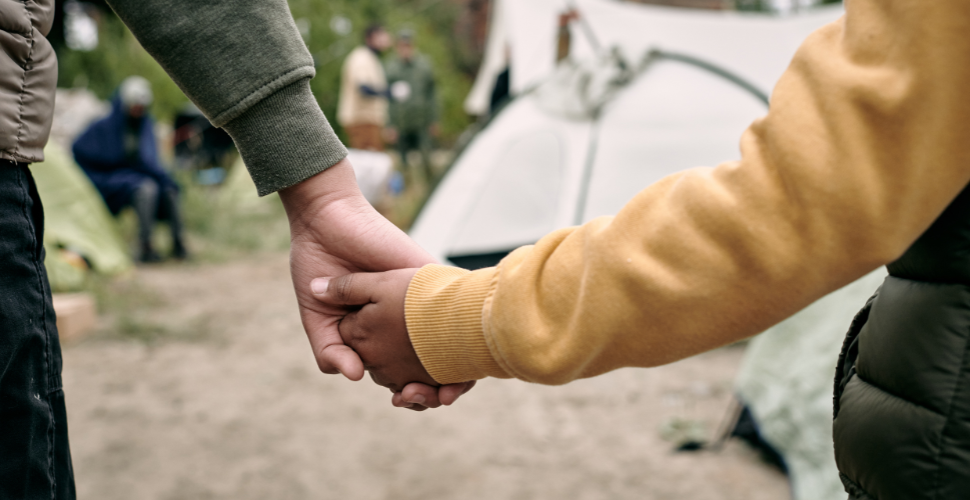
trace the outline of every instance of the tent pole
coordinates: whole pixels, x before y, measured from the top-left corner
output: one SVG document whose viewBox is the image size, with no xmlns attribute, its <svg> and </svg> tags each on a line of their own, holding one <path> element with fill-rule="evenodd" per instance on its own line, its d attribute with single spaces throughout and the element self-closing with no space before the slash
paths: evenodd
<svg viewBox="0 0 970 500">
<path fill-rule="evenodd" d="M 574 225 L 581 225 L 584 221 L 588 196 L 590 188 L 595 160 L 597 152 L 598 146 L 600 124 L 599 111 L 593 120 L 590 131 L 590 141 L 587 156 L 579 189 L 579 193 L 576 206 L 574 220 Z"/>
<path fill-rule="evenodd" d="M 682 62 L 700 68 L 724 78 L 741 87 L 756 97 L 766 105 L 769 105 L 769 96 L 758 87 L 739 76 L 727 70 L 716 65 L 695 57 L 684 54 L 669 52 L 657 49 L 653 49 L 649 52 L 649 56 Z"/>
</svg>

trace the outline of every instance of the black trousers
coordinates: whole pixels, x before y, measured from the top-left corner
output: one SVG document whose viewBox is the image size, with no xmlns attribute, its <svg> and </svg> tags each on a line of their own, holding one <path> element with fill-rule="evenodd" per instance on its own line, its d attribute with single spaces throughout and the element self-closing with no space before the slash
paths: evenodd
<svg viewBox="0 0 970 500">
<path fill-rule="evenodd" d="M 75 490 L 69 446 L 65 405 L 61 381 L 61 354 L 50 290 L 44 265 L 43 232 L 43 211 L 34 182 L 26 165 L 0 160 L 0 500 L 75 499 Z"/>
</svg>

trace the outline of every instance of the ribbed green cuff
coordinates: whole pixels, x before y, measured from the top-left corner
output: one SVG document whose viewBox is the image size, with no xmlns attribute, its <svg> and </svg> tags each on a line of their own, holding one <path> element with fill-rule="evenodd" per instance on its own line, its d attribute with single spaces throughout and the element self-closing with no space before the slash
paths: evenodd
<svg viewBox="0 0 970 500">
<path fill-rule="evenodd" d="M 262 196 L 299 183 L 327 169 L 346 157 L 347 151 L 336 135 L 310 91 L 309 78 L 283 88 L 262 100 L 223 127 L 233 139 L 258 189 L 258 194 Z"/>
</svg>

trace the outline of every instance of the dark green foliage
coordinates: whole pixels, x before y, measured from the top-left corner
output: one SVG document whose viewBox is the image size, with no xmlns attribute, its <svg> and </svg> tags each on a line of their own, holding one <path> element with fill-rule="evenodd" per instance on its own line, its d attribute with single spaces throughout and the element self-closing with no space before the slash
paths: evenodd
<svg viewBox="0 0 970 500">
<path fill-rule="evenodd" d="M 455 3 L 442 0 L 332 0 L 325 2 L 314 0 L 290 0 L 293 16 L 309 27 L 305 40 L 317 63 L 317 75 L 310 85 L 325 114 L 330 118 L 338 132 L 342 133 L 335 121 L 342 61 L 349 51 L 362 42 L 363 32 L 372 22 L 382 22 L 393 34 L 405 26 L 415 31 L 417 48 L 431 59 L 435 67 L 441 103 L 442 140 L 446 145 L 452 142 L 471 121 L 463 112 L 462 103 L 472 83 L 471 77 L 458 68 L 466 65 L 453 41 L 453 27 L 460 8 Z M 87 87 L 101 98 L 108 99 L 122 79 L 133 74 L 144 76 L 152 82 L 156 98 L 152 111 L 160 120 L 170 121 L 187 99 L 153 59 L 145 52 L 124 25 L 109 11 L 100 18 L 100 43 L 96 51 L 78 52 L 61 47 L 58 56 L 60 67 L 58 84 L 62 87 Z M 332 27 L 337 16 L 350 20 L 351 31 L 344 36 Z"/>
<path fill-rule="evenodd" d="M 160 66 L 152 59 L 118 18 L 108 11 L 100 18 L 99 45 L 96 50 L 88 52 L 73 51 L 61 46 L 58 50 L 59 73 L 58 87 L 86 87 L 102 99 L 109 99 L 122 80 L 130 75 L 140 75 L 152 82 L 155 99 L 152 108 L 153 114 L 160 120 L 171 121 L 178 109 L 188 101 L 182 92 L 171 80 Z"/>
<path fill-rule="evenodd" d="M 460 8 L 453 3 L 440 0 L 337 0 L 326 2 L 311 0 L 291 0 L 290 4 L 294 17 L 309 22 L 310 31 L 307 40 L 310 50 L 317 62 L 317 76 L 310 84 L 325 114 L 332 118 L 336 115 L 341 66 L 345 56 L 356 46 L 362 43 L 364 30 L 373 22 L 380 22 L 393 34 L 403 28 L 413 29 L 416 34 L 415 42 L 419 51 L 427 55 L 434 65 L 440 99 L 442 139 L 448 143 L 452 142 L 471 121 L 462 108 L 464 99 L 470 89 L 472 80 L 460 70 L 460 55 L 453 40 L 453 27 Z M 346 18 L 351 22 L 352 30 L 348 35 L 342 35 L 333 29 L 334 19 L 339 17 Z"/>
</svg>

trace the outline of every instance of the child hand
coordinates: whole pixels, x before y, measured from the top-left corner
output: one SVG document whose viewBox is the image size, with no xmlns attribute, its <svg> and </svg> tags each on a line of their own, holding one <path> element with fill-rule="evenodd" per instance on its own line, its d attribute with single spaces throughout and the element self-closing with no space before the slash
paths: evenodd
<svg viewBox="0 0 970 500">
<path fill-rule="evenodd" d="M 346 308 L 349 313 L 339 322 L 339 332 L 345 344 L 357 352 L 374 382 L 400 394 L 410 382 L 419 382 L 435 387 L 439 385 L 428 373 L 421 363 L 410 341 L 404 316 L 405 298 L 408 286 L 417 269 L 404 269 L 380 273 L 362 273 L 350 274 L 335 278 L 319 278 L 310 283 L 317 300 L 329 305 Z"/>
</svg>

